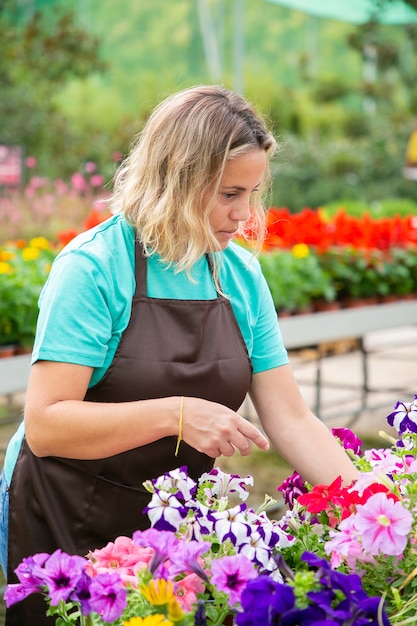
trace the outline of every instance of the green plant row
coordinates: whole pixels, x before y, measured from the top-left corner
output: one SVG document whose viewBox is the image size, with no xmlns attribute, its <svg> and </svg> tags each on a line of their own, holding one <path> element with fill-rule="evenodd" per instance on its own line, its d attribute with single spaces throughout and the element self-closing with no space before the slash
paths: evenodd
<svg viewBox="0 0 417 626">
<path fill-rule="evenodd" d="M 348 305 L 351 300 L 368 299 L 404 298 L 417 293 L 417 248 L 392 248 L 386 252 L 379 250 L 361 250 L 345 247 L 335 248 L 319 254 L 313 249 L 304 244 L 297 244 L 290 250 L 277 250 L 261 253 L 259 259 L 276 307 L 279 312 L 287 311 L 293 313 L 311 308 L 316 309 L 324 302 L 338 302 L 341 306 Z"/>
<path fill-rule="evenodd" d="M 38 301 L 41 290 L 48 276 L 56 251 L 44 237 L 37 237 L 27 243 L 18 241 L 0 247 L 0 346 L 13 345 L 28 349 L 32 346 L 35 333 L 38 310 Z"/>
</svg>

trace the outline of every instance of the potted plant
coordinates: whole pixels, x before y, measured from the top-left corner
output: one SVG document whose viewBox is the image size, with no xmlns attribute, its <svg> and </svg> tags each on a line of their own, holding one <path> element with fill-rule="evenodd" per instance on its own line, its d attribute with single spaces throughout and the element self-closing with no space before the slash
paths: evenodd
<svg viewBox="0 0 417 626">
<path fill-rule="evenodd" d="M 57 252 L 46 239 L 42 237 L 32 238 L 28 243 L 20 241 L 6 243 L 0 249 L 0 272 L 2 276 L 0 291 L 0 344 L 13 344 L 29 350 L 33 343 L 38 312 L 38 299 L 42 288 L 48 276 L 51 264 Z"/>
<path fill-rule="evenodd" d="M 298 313 L 312 310 L 314 302 L 321 300 L 334 301 L 336 296 L 336 292 L 330 276 L 326 269 L 322 266 L 316 253 L 305 244 L 296 244 L 289 250 L 276 250 L 260 255 L 260 262 L 266 279 L 269 285 L 276 308 L 279 313 L 286 311 L 293 313 Z"/>
</svg>

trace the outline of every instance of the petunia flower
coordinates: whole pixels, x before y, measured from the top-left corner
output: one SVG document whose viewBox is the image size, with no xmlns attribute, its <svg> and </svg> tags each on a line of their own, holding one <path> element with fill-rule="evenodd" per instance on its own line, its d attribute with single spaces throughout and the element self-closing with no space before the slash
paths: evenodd
<svg viewBox="0 0 417 626">
<path fill-rule="evenodd" d="M 353 454 L 359 455 L 361 452 L 361 448 L 363 443 L 359 437 L 348 428 L 332 428 L 332 433 L 335 437 L 339 439 L 343 447 L 347 450 L 352 450 Z"/>
<path fill-rule="evenodd" d="M 253 563 L 246 557 L 242 555 L 237 555 L 233 556 L 227 556 L 213 560 L 212 567 L 212 572 L 211 583 L 215 586 L 217 590 L 225 592 L 228 596 L 230 605 L 232 606 L 239 602 L 242 592 L 248 581 L 256 577 L 257 573 Z"/>
<path fill-rule="evenodd" d="M 208 506 L 213 496 L 219 499 L 228 499 L 231 493 L 236 493 L 242 501 L 246 501 L 249 495 L 246 485 L 253 485 L 253 477 L 248 474 L 245 478 L 235 474 L 229 474 L 222 471 L 218 468 L 213 468 L 210 472 L 202 474 L 199 480 L 199 484 L 203 486 L 206 482 L 211 486 L 206 488 L 207 504 Z"/>
<path fill-rule="evenodd" d="M 178 544 L 178 548 L 170 553 L 170 563 L 168 568 L 169 576 L 173 578 L 180 574 L 187 572 L 192 572 L 196 574 L 205 581 L 208 581 L 207 575 L 200 562 L 201 555 L 208 552 L 212 545 L 206 541 L 191 541 L 179 542 Z"/>
<path fill-rule="evenodd" d="M 362 543 L 365 550 L 371 554 L 375 555 L 379 553 L 390 555 L 401 555 L 407 544 L 407 536 L 411 529 L 413 521 L 412 515 L 407 509 L 403 507 L 400 501 L 393 502 L 382 493 L 376 493 L 369 498 L 365 505 L 359 505 L 358 509 L 354 522 L 356 527 L 362 534 Z"/>
<path fill-rule="evenodd" d="M 120 577 L 117 572 L 100 574 L 93 578 L 90 587 L 90 603 L 91 609 L 99 615 L 106 622 L 111 622 L 119 618 L 127 605 L 127 591 L 123 585 Z"/>
<path fill-rule="evenodd" d="M 309 492 L 306 486 L 304 480 L 298 472 L 294 471 L 287 479 L 285 479 L 278 488 L 276 489 L 282 493 L 284 501 L 290 508 L 293 508 L 294 503 L 300 495 Z"/>
<path fill-rule="evenodd" d="M 4 598 L 7 608 L 27 597 L 33 593 L 39 592 L 42 588 L 44 583 L 44 574 L 43 565 L 50 555 L 46 553 L 39 553 L 32 556 L 24 558 L 15 570 L 19 583 L 14 583 L 7 585 L 4 595 Z"/>
<path fill-rule="evenodd" d="M 151 493 L 157 493 L 161 491 L 176 495 L 178 499 L 187 502 L 191 500 L 195 493 L 197 488 L 197 483 L 190 477 L 188 475 L 186 466 L 182 466 L 164 474 L 155 479 L 145 482 L 144 485 Z"/>
<path fill-rule="evenodd" d="M 319 513 L 323 511 L 329 512 L 334 506 L 343 505 L 344 500 L 348 492 L 347 489 L 342 487 L 342 480 L 339 475 L 330 485 L 325 485 L 319 484 L 314 486 L 311 492 L 299 496 L 297 500 L 301 505 L 305 506 L 308 512 L 315 514 Z"/>
<path fill-rule="evenodd" d="M 415 395 L 413 402 L 397 402 L 394 407 L 394 411 L 389 415 L 387 417 L 388 424 L 396 429 L 399 434 L 402 434 L 408 432 L 417 433 L 417 395 Z"/>
<path fill-rule="evenodd" d="M 178 548 L 180 541 L 173 532 L 165 531 L 158 531 L 153 528 L 150 528 L 144 531 L 135 531 L 133 535 L 133 543 L 137 545 L 151 547 L 154 552 L 149 567 L 150 573 L 155 573 L 163 562 L 169 559 L 170 555 L 174 553 Z"/>
<path fill-rule="evenodd" d="M 111 570 L 117 570 L 125 584 L 131 584 L 135 586 L 137 581 L 137 572 L 143 568 L 148 566 L 152 559 L 154 552 L 153 547 L 136 545 L 130 537 L 118 536 L 114 542 L 110 542 L 103 548 L 90 551 L 87 556 L 88 560 L 86 567 L 86 572 L 91 576 Z"/>
<path fill-rule="evenodd" d="M 288 585 L 275 582 L 270 577 L 264 576 L 260 576 L 249 581 L 242 593 L 241 598 L 242 611 L 238 612 L 235 619 L 238 626 L 256 626 L 277 623 L 281 623 L 279 617 L 284 614 L 293 609 L 295 605 L 295 596 L 294 589 Z"/>
<path fill-rule="evenodd" d="M 44 583 L 48 590 L 52 606 L 58 605 L 61 600 L 68 600 L 75 587 L 86 563 L 86 558 L 76 555 L 69 555 L 58 549 L 44 562 Z"/>
<path fill-rule="evenodd" d="M 165 491 L 159 490 L 152 495 L 150 503 L 143 511 L 147 514 L 151 522 L 152 527 L 159 530 L 172 531 L 177 531 L 183 522 L 187 514 L 188 510 L 186 506 L 175 495 Z"/>
<path fill-rule="evenodd" d="M 174 589 L 175 595 L 183 611 L 190 612 L 197 600 L 197 593 L 204 593 L 205 587 L 200 577 L 196 574 L 192 573 L 175 582 Z"/>
<path fill-rule="evenodd" d="M 213 529 L 220 542 L 231 541 L 233 545 L 238 547 L 247 542 L 250 535 L 251 527 L 243 513 L 246 509 L 245 505 L 241 504 L 229 509 L 222 511 L 216 511 L 208 513 L 208 519 L 213 522 Z"/>
</svg>

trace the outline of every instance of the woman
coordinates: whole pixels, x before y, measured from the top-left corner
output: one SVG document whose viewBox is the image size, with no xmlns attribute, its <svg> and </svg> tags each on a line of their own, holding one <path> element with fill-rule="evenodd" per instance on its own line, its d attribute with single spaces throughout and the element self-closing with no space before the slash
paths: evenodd
<svg viewBox="0 0 417 626">
<path fill-rule="evenodd" d="M 242 97 L 216 85 L 188 89 L 166 99 L 155 110 L 116 176 L 112 204 L 114 215 L 104 223 L 74 239 L 58 256 L 40 299 L 40 311 L 23 425 L 8 448 L 4 479 L 9 488 L 8 580 L 23 557 L 42 551 L 62 550 L 81 554 L 149 524 L 142 512 L 150 497 L 142 487 L 143 481 L 185 464 L 193 478 L 210 469 L 219 455 L 249 454 L 252 444 L 266 450 L 270 442 L 308 481 L 328 483 L 340 474 L 348 484 L 358 473 L 328 429 L 309 411 L 296 385 L 278 327 L 275 308 L 258 263 L 249 252 L 231 241 L 249 223 L 261 236 L 264 229 L 262 195 L 269 182 L 269 161 L 277 144 L 260 117 Z M 33 596 L 9 609 L 6 625 L 45 624 L 43 601 Z M 236 412 L 249 392 L 267 437 Z"/>
</svg>

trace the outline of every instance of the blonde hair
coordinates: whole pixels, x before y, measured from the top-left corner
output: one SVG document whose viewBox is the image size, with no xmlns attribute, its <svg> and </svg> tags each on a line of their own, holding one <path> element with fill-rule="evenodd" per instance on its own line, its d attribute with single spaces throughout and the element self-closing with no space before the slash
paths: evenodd
<svg viewBox="0 0 417 626">
<path fill-rule="evenodd" d="M 147 255 L 157 252 L 168 264 L 176 264 L 178 271 L 185 270 L 189 272 L 192 266 L 205 252 L 218 252 L 219 246 L 210 227 L 209 216 L 216 199 L 224 169 L 228 161 L 255 149 L 263 149 L 270 156 L 275 150 L 276 142 L 261 117 L 243 97 L 220 86 L 200 86 L 187 89 L 170 96 L 155 108 L 142 131 L 133 142 L 129 156 L 116 172 L 111 207 L 114 213 L 121 212 L 134 227 Z M 263 241 L 265 212 L 261 196 L 270 183 L 269 161 L 259 191 L 253 192 L 250 226 L 251 233 L 255 233 L 255 240 Z M 243 224 L 240 233 L 245 236 Z"/>
</svg>

